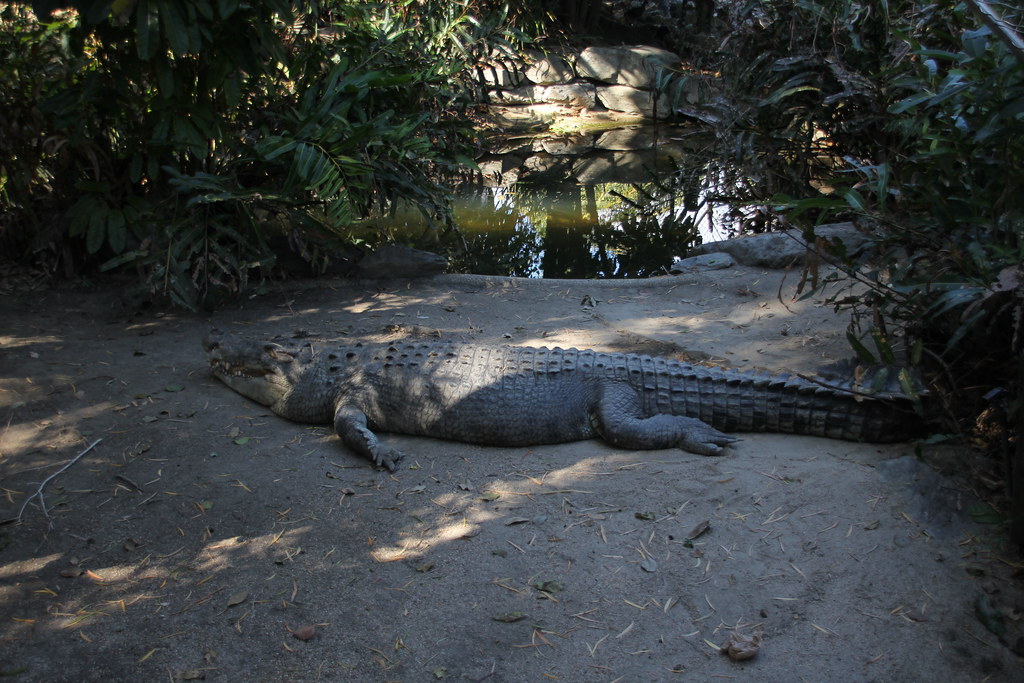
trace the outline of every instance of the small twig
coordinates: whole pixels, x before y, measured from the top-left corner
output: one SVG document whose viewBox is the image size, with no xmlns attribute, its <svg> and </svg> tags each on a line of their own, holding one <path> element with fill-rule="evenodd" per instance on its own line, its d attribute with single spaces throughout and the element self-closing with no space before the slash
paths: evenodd
<svg viewBox="0 0 1024 683">
<path fill-rule="evenodd" d="M 40 502 L 40 507 L 52 530 L 53 524 L 46 507 L 43 492 L 46 485 L 52 480 L 67 470 L 100 442 L 102 438 L 95 441 L 76 456 L 70 460 L 57 471 L 45 479 L 39 486 L 36 492 L 29 496 L 24 502 L 17 517 L 17 522 L 21 523 L 24 512 L 28 504 L 33 498 L 38 497 Z"/>
<path fill-rule="evenodd" d="M 133 487 L 140 492 L 144 492 L 141 486 L 126 476 L 119 474 L 114 475 L 116 479 L 119 479 L 127 483 Z"/>
</svg>

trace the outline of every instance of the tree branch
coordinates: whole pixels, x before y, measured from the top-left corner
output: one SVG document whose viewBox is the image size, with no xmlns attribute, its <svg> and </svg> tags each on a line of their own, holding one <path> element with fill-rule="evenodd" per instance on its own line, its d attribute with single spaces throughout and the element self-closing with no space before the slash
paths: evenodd
<svg viewBox="0 0 1024 683">
<path fill-rule="evenodd" d="M 29 496 L 24 502 L 17 517 L 17 522 L 21 523 L 24 512 L 31 499 L 39 497 L 40 506 L 51 528 L 54 526 L 46 507 L 43 492 L 46 485 L 52 480 L 67 470 L 101 441 L 102 438 L 96 440 L 76 456 L 70 460 L 57 471 L 45 479 L 39 486 L 36 492 Z"/>
<path fill-rule="evenodd" d="M 984 0 L 967 0 L 968 3 L 981 19 L 1007 46 L 1015 55 L 1019 61 L 1024 62 L 1024 40 L 1014 27 L 1004 20 L 990 4 Z"/>
</svg>

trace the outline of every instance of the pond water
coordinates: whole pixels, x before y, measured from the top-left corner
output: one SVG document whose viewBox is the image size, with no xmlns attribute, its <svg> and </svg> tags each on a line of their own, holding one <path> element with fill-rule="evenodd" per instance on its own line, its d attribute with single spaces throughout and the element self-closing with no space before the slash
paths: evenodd
<svg viewBox="0 0 1024 683">
<path fill-rule="evenodd" d="M 445 251 L 451 262 L 451 271 L 544 278 L 638 278 L 665 272 L 676 257 L 684 256 L 694 244 L 740 234 L 757 216 L 757 209 L 743 204 L 744 182 L 742 176 L 711 158 L 711 141 L 699 130 L 680 126 L 640 126 L 558 137 L 495 139 L 490 153 L 478 160 L 480 171 L 472 181 L 455 184 L 454 215 L 458 230 L 441 236 L 441 245 L 423 245 L 433 251 Z M 414 241 L 426 232 L 426 222 L 415 213 L 400 213 L 387 219 L 387 232 L 400 241 Z"/>
</svg>

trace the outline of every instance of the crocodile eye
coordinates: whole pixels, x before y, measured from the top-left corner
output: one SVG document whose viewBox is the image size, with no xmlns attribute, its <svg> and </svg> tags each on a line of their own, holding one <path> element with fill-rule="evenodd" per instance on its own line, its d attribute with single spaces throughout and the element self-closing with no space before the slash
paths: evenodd
<svg viewBox="0 0 1024 683">
<path fill-rule="evenodd" d="M 264 352 L 271 358 L 276 361 L 284 363 L 292 362 L 296 357 L 282 346 L 276 344 L 268 344 L 264 346 Z"/>
</svg>

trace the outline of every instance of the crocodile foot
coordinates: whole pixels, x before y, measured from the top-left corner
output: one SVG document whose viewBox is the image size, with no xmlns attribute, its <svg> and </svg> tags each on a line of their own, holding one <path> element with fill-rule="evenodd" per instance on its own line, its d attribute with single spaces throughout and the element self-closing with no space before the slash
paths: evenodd
<svg viewBox="0 0 1024 683">
<path fill-rule="evenodd" d="M 693 419 L 681 436 L 679 447 L 687 451 L 700 455 L 719 455 L 723 453 L 723 448 L 742 439 L 722 432 L 699 420 Z"/>
<path fill-rule="evenodd" d="M 385 468 L 390 472 L 395 472 L 400 462 L 404 457 L 404 453 L 396 449 L 382 446 L 374 449 L 372 458 L 375 466 Z"/>
</svg>

